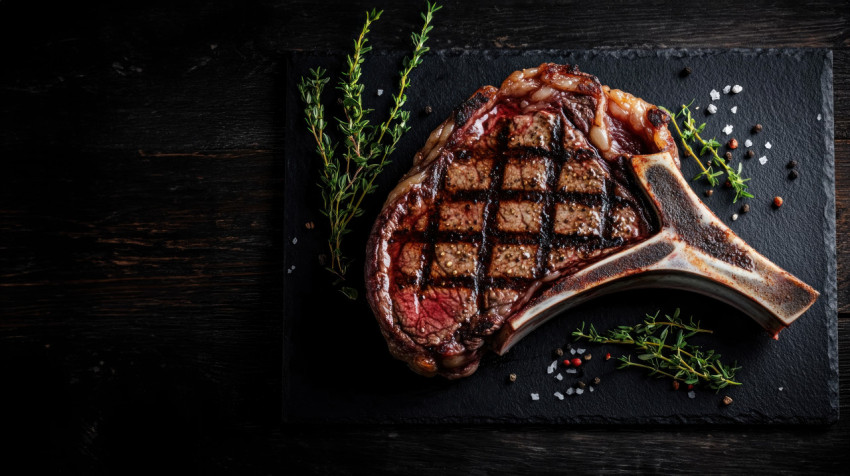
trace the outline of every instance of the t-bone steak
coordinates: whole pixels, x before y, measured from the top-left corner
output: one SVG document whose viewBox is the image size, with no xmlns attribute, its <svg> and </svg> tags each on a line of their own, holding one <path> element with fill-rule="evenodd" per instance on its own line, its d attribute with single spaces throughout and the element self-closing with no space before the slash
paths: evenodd
<svg viewBox="0 0 850 476">
<path fill-rule="evenodd" d="M 482 86 L 433 132 L 396 188 L 391 192 L 373 228 L 367 247 L 366 280 L 369 300 L 391 353 L 421 375 L 457 378 L 474 373 L 487 347 L 503 354 L 523 336 L 562 310 L 603 293 L 643 286 L 679 288 L 710 294 L 739 307 L 775 335 L 799 316 L 817 299 L 817 292 L 764 258 L 728 229 L 697 198 L 679 172 L 678 150 L 666 125 L 670 118 L 664 111 L 628 93 L 603 86 L 597 78 L 568 65 L 544 64 L 511 74 L 500 87 Z"/>
</svg>

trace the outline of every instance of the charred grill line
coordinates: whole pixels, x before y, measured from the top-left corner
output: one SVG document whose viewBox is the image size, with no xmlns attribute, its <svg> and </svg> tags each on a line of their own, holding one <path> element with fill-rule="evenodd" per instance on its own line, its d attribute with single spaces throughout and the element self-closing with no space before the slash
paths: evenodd
<svg viewBox="0 0 850 476">
<path fill-rule="evenodd" d="M 488 191 L 484 213 L 482 230 L 481 235 L 481 245 L 479 248 L 478 258 L 475 276 L 475 284 L 474 288 L 477 295 L 477 304 L 479 313 L 483 312 L 484 306 L 484 298 L 481 283 L 486 276 L 494 244 L 491 232 L 496 229 L 496 218 L 499 205 L 499 191 L 502 185 L 504 168 L 507 159 L 503 157 L 498 159 L 494 160 L 490 175 L 491 181 Z"/>
<path fill-rule="evenodd" d="M 554 234 L 554 224 L 555 204 L 558 202 L 555 199 L 555 192 L 563 164 L 566 160 L 555 160 L 547 161 L 547 188 L 548 192 L 545 196 L 544 210 L 542 216 L 540 239 L 535 274 L 537 278 L 543 277 L 546 272 Z"/>
<path fill-rule="evenodd" d="M 435 191 L 434 203 L 428 220 L 428 224 L 422 238 L 423 247 L 422 252 L 422 258 L 424 261 L 422 268 L 422 272 L 419 278 L 418 286 L 419 297 L 421 298 L 424 291 L 431 282 L 431 272 L 432 264 L 435 258 L 435 249 L 436 241 L 434 238 L 439 228 L 440 214 L 440 209 L 442 205 L 442 200 L 439 191 Z M 447 167 L 443 165 L 434 170 L 437 177 L 436 184 L 444 184 Z"/>
</svg>

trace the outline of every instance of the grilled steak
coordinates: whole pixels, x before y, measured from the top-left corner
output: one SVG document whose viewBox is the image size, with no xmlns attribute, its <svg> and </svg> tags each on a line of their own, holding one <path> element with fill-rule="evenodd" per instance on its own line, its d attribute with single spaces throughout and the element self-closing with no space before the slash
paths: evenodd
<svg viewBox="0 0 850 476">
<path fill-rule="evenodd" d="M 413 167 L 392 192 L 374 226 L 367 250 L 366 276 L 369 300 L 392 354 L 421 374 L 459 378 L 474 372 L 487 345 L 503 353 L 521 337 L 558 312 L 585 299 L 625 287 L 662 285 L 715 293 L 748 312 L 771 331 L 777 332 L 809 307 L 818 293 L 754 252 L 700 204 L 678 172 L 678 151 L 666 125 L 670 117 L 661 110 L 630 94 L 601 85 L 597 78 L 565 65 L 546 64 L 512 74 L 498 89 L 489 85 L 480 89 L 433 132 L 424 147 L 415 157 Z"/>
</svg>

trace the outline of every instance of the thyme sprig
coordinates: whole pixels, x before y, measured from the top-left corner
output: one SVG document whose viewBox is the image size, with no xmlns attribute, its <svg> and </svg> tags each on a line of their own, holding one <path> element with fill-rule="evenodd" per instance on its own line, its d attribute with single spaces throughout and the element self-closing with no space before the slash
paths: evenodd
<svg viewBox="0 0 850 476">
<path fill-rule="evenodd" d="M 701 169 L 700 173 L 695 176 L 693 180 L 703 178 L 713 187 L 719 184 L 718 178 L 725 173 L 730 184 L 735 192 L 733 203 L 742 198 L 753 198 L 754 196 L 749 192 L 747 183 L 751 178 L 742 178 L 742 163 L 738 164 L 737 170 L 728 165 L 724 157 L 717 153 L 721 145 L 714 137 L 708 140 L 703 139 L 700 135 L 706 127 L 706 122 L 697 126 L 689 107 L 693 101 L 687 105 L 682 105 L 680 110 L 675 114 L 662 107 L 672 118 L 672 122 L 680 138 L 686 153 L 695 159 Z M 710 151 L 712 158 L 704 165 L 699 156 L 703 156 Z M 698 155 L 694 151 L 688 142 L 692 142 L 702 147 Z M 683 117 L 683 126 L 681 129 L 676 118 Z M 718 164 L 723 170 L 715 171 L 712 164 Z"/>
<path fill-rule="evenodd" d="M 650 370 L 649 374 L 662 378 L 666 377 L 687 384 L 703 383 L 713 389 L 719 390 L 730 385 L 741 385 L 735 378 L 735 373 L 741 368 L 736 363 L 731 366 L 722 365 L 720 355 L 711 350 L 704 351 L 700 346 L 690 344 L 685 340 L 702 333 L 710 334 L 714 331 L 701 328 L 699 322 L 694 322 L 692 316 L 686 324 L 680 317 L 680 310 L 676 309 L 672 316 L 664 316 L 667 320 L 658 320 L 659 311 L 654 315 L 647 314 L 643 322 L 633 326 L 619 326 L 601 335 L 592 324 L 585 330 L 585 323 L 571 334 L 577 340 L 584 339 L 594 343 L 630 345 L 642 352 L 637 355 L 638 362 L 632 361 L 630 354 L 619 357 L 620 369 L 634 367 Z"/>
<path fill-rule="evenodd" d="M 328 81 L 327 71 L 321 68 L 311 69 L 309 76 L 301 78 L 298 88 L 305 107 L 305 118 L 309 131 L 317 145 L 315 150 L 323 162 L 319 185 L 323 201 L 322 214 L 327 217 L 330 227 L 328 242 L 330 262 L 327 268 L 337 279 L 335 285 L 344 281 L 350 262 L 343 252 L 343 239 L 350 231 L 351 220 L 364 214 L 361 205 L 365 197 L 378 189 L 374 179 L 383 171 L 403 134 L 409 130 L 410 112 L 402 109 L 406 102 L 411 73 L 429 50 L 426 45 L 434 13 L 443 7 L 428 1 L 426 11 L 421 14 L 424 23 L 420 32 L 410 34 L 414 52 L 411 57 L 405 57 L 400 74 L 397 93 L 392 97 L 393 105 L 386 120 L 373 125 L 368 117 L 373 110 L 363 107 L 362 98 L 365 86 L 361 82 L 363 63 L 366 55 L 372 48 L 368 44 L 368 34 L 373 23 L 381 18 L 383 10 L 366 11 L 366 20 L 354 43 L 354 52 L 347 57 L 346 66 L 336 88 L 342 95 L 343 117 L 336 118 L 336 126 L 343 140 L 334 142 L 329 135 L 324 106 L 320 100 Z M 354 288 L 342 286 L 339 290 L 352 299 L 358 294 Z"/>
</svg>

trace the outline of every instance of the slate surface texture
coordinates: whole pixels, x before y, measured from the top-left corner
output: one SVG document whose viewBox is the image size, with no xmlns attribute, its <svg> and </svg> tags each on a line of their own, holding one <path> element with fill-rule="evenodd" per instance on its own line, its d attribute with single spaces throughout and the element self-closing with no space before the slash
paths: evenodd
<svg viewBox="0 0 850 476">
<path fill-rule="evenodd" d="M 321 238 L 328 232 L 317 205 L 318 159 L 302 121 L 302 108 L 295 84 L 315 64 L 337 71 L 345 56 L 294 55 L 288 64 L 285 209 L 284 418 L 295 422 L 518 423 L 830 423 L 838 418 L 838 393 L 832 96 L 832 53 L 822 50 L 628 50 L 624 51 L 474 51 L 433 53 L 411 78 L 420 94 L 411 95 L 407 107 L 413 112 L 412 129 L 402 140 L 392 165 L 348 240 L 355 259 L 349 283 L 362 290 L 362 248 L 385 196 L 410 165 L 414 154 L 434 128 L 481 85 L 499 84 L 512 71 L 549 62 L 575 64 L 613 86 L 670 109 L 692 101 L 698 121 L 707 123 L 703 137 L 715 136 L 723 143 L 733 136 L 742 144 L 733 154 L 733 165 L 743 162 L 743 174 L 758 197 L 782 195 L 786 204 L 777 211 L 765 200 L 745 200 L 732 204 L 732 191 L 721 187 L 709 198 L 703 197 L 704 183 L 690 182 L 712 210 L 751 246 L 819 291 L 823 297 L 775 341 L 742 312 L 710 298 L 672 289 L 631 291 L 602 297 L 563 313 L 539 329 L 502 357 L 488 356 L 474 375 L 457 381 L 417 376 L 389 356 L 364 297 L 353 303 L 329 288 L 329 278 L 317 263 L 327 247 Z M 578 374 L 567 374 L 561 365 L 553 375 L 546 374 L 555 349 L 573 341 L 568 334 L 584 321 L 602 329 L 635 324 L 647 313 L 672 313 L 677 307 L 717 333 L 701 342 L 723 355 L 726 362 L 738 361 L 744 365 L 738 376 L 745 385 L 720 391 L 698 389 L 692 400 L 685 391 L 674 392 L 668 380 L 647 379 L 640 371 L 615 371 L 615 360 L 591 359 Z M 376 52 L 364 63 L 365 102 L 377 122 L 387 111 L 401 56 Z M 605 381 L 593 391 L 559 400 L 553 395 L 599 375 Z M 630 353 L 628 348 L 575 344 L 597 355 Z M 699 165 L 681 153 L 684 176 L 694 177 Z M 789 160 L 796 160 L 804 174 L 795 181 L 787 179 Z M 357 348 L 351 370 L 343 361 L 348 348 Z M 739 94 L 722 94 L 725 85 L 742 85 Z M 728 407 L 719 404 L 725 394 L 736 402 Z M 683 79 L 679 73 L 687 65 L 694 73 Z M 712 102 L 709 92 L 721 91 L 721 99 Z M 704 112 L 713 103 L 719 111 L 711 116 Z M 520 376 L 515 384 L 506 381 L 510 372 Z M 739 208 L 751 201 L 751 211 L 744 215 Z M 333 102 L 336 93 L 326 91 L 325 102 Z M 730 136 L 721 131 L 728 123 L 734 127 Z M 757 122 L 764 126 L 759 134 L 750 130 Z M 756 158 L 745 159 L 746 149 L 756 152 Z M 303 226 L 309 221 L 319 225 L 311 230 Z M 530 393 L 539 393 L 540 401 L 531 401 Z"/>
</svg>

